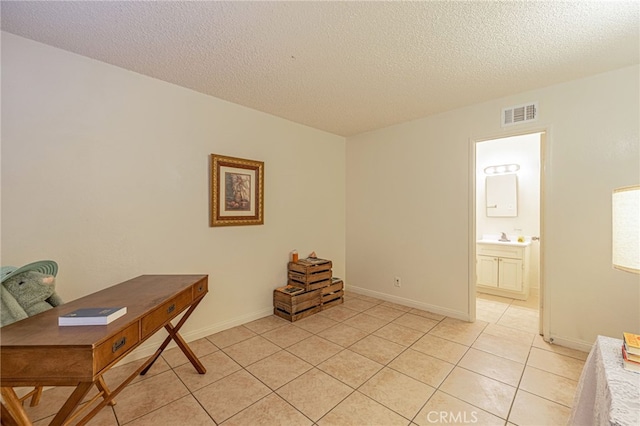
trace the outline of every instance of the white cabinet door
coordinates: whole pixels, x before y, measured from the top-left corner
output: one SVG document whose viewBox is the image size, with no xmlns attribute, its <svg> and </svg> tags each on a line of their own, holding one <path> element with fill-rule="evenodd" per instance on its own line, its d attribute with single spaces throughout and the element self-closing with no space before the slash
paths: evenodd
<svg viewBox="0 0 640 426">
<path fill-rule="evenodd" d="M 499 258 L 498 277 L 499 287 L 505 289 L 517 291 L 522 291 L 523 277 L 523 263 L 521 259 Z"/>
<path fill-rule="evenodd" d="M 498 258 L 491 256 L 477 256 L 477 284 L 482 285 L 494 287 L 498 287 Z"/>
</svg>

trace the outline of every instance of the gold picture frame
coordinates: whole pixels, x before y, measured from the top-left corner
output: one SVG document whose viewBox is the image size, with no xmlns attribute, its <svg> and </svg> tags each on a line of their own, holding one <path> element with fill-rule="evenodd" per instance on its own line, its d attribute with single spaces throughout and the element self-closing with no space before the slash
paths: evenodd
<svg viewBox="0 0 640 426">
<path fill-rule="evenodd" d="M 264 224 L 264 162 L 211 154 L 210 159 L 211 174 L 210 197 L 210 227 L 225 226 L 258 225 Z"/>
</svg>

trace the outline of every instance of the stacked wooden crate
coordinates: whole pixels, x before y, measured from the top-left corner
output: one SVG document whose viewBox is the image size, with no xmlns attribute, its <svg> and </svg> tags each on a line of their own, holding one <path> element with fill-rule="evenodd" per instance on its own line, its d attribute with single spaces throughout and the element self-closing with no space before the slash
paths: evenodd
<svg viewBox="0 0 640 426">
<path fill-rule="evenodd" d="M 295 321 L 341 303 L 344 301 L 344 282 L 339 278 L 332 277 L 332 262 L 324 259 L 312 259 L 308 258 L 288 263 L 288 285 L 274 290 L 274 314 L 291 321 Z"/>
</svg>

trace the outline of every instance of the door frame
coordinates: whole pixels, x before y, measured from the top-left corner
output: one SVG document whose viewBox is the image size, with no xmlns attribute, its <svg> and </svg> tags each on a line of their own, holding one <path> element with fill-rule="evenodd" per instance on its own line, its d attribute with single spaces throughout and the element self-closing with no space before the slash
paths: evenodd
<svg viewBox="0 0 640 426">
<path fill-rule="evenodd" d="M 470 176 L 469 183 L 470 187 L 469 196 L 470 213 L 469 218 L 469 239 L 468 243 L 469 263 L 468 285 L 469 293 L 468 309 L 470 322 L 475 322 L 476 318 L 476 225 L 477 218 L 476 193 L 476 149 L 477 143 L 506 138 L 526 135 L 540 132 L 540 170 L 539 174 L 540 184 L 540 231 L 539 278 L 540 282 L 539 295 L 539 315 L 540 319 L 539 326 L 539 333 L 548 342 L 549 330 L 549 322 L 547 293 L 545 286 L 545 213 L 545 188 L 546 174 L 550 169 L 549 164 L 548 147 L 551 131 L 549 127 L 540 127 L 483 137 L 473 137 L 469 139 L 470 147 L 469 163 Z"/>
</svg>

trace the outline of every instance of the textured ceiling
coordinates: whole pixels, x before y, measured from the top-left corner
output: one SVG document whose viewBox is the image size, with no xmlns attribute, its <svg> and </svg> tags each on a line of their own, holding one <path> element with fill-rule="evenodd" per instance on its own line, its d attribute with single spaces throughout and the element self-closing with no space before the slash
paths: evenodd
<svg viewBox="0 0 640 426">
<path fill-rule="evenodd" d="M 1 1 L 1 24 L 3 30 L 319 129 L 348 136 L 475 103 L 640 63 L 640 2 L 626 2 L 288 2 L 94 2 L 17 2 Z"/>
</svg>

